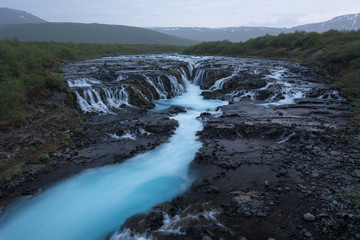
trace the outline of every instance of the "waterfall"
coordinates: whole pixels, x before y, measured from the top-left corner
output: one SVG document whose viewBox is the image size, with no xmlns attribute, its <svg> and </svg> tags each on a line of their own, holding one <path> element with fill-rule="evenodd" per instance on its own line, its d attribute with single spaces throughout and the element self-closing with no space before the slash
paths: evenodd
<svg viewBox="0 0 360 240">
<path fill-rule="evenodd" d="M 225 77 L 216 81 L 213 86 L 210 87 L 211 92 L 212 91 L 220 89 L 222 89 L 225 82 L 231 79 L 236 76 L 240 72 L 240 68 L 236 68 L 238 69 L 235 69 L 231 75 L 227 77 Z"/>
<path fill-rule="evenodd" d="M 201 85 L 206 77 L 207 75 L 207 74 L 206 70 L 202 69 L 197 69 L 195 75 L 193 79 L 194 84 L 199 85 Z"/>
<path fill-rule="evenodd" d="M 170 75 L 166 75 L 166 76 L 169 80 L 171 84 L 172 89 L 171 93 L 175 96 L 179 96 L 185 92 L 186 90 L 184 86 L 184 85 L 179 83 L 177 78 L 175 77 L 177 76 Z M 183 82 L 184 80 L 185 79 L 180 80 Z"/>
<path fill-rule="evenodd" d="M 194 65 L 191 63 L 190 62 L 187 66 L 189 73 L 189 78 L 192 79 L 193 75 Z"/>
<path fill-rule="evenodd" d="M 98 80 L 93 78 L 80 78 L 82 79 L 68 80 L 68 86 L 71 88 L 79 88 L 90 87 L 94 85 L 100 85 L 101 83 L 102 82 Z"/>
<path fill-rule="evenodd" d="M 106 86 L 102 81 L 91 78 L 84 78 L 68 80 L 68 86 L 73 89 L 77 98 L 77 102 L 82 111 L 86 113 L 89 112 L 95 112 L 109 114 L 113 114 L 114 110 L 122 108 L 125 105 L 130 105 L 130 98 L 135 97 L 130 95 L 127 90 L 129 87 L 142 99 L 148 102 L 159 99 L 165 99 L 183 94 L 186 90 L 183 80 L 178 80 L 175 75 L 168 74 L 151 76 L 149 75 L 139 73 L 140 78 L 138 82 L 145 81 L 152 88 L 138 88 L 138 85 L 133 85 L 122 81 L 129 78 L 123 74 L 119 76 L 113 83 L 106 82 Z M 150 98 L 146 96 L 150 94 Z"/>
<path fill-rule="evenodd" d="M 166 99 L 167 97 L 167 93 L 162 79 L 161 76 L 157 76 L 159 77 L 155 78 L 154 83 L 157 87 L 158 88 L 160 93 L 161 93 L 160 95 L 160 99 Z"/>
<path fill-rule="evenodd" d="M 121 88 L 110 88 L 106 87 L 100 88 L 88 88 L 83 91 L 82 94 L 75 90 L 76 95 L 78 104 L 83 112 L 95 112 L 108 113 L 112 113 L 111 109 L 119 109 L 123 104 L 128 105 L 129 95 L 122 85 Z"/>
<path fill-rule="evenodd" d="M 158 87 L 154 82 L 154 79 L 149 76 L 145 75 L 144 77 L 147 83 L 154 88 L 160 99 L 165 99 L 167 95 L 166 91 L 161 91 Z M 158 99 L 153 96 L 152 95 L 152 99 Z"/>
</svg>

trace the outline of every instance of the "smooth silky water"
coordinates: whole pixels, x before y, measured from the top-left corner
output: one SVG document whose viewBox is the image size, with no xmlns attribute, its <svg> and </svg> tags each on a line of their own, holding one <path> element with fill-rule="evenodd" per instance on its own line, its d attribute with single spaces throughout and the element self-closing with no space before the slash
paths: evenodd
<svg viewBox="0 0 360 240">
<path fill-rule="evenodd" d="M 170 141 L 149 152 L 139 155 L 120 164 L 108 166 L 87 170 L 71 178 L 54 185 L 45 191 L 19 203 L 4 214 L 0 222 L 0 239 L 13 240 L 79 240 L 104 239 L 108 234 L 117 230 L 127 218 L 135 214 L 147 212 L 153 206 L 161 202 L 169 200 L 185 191 L 193 181 L 188 172 L 190 163 L 201 146 L 195 135 L 197 131 L 202 130 L 202 124 L 196 119 L 202 111 L 211 110 L 218 106 L 226 104 L 226 102 L 211 100 L 204 100 L 200 95 L 201 91 L 198 86 L 193 85 L 185 79 L 187 90 L 183 95 L 169 100 L 157 101 L 156 111 L 161 111 L 172 105 L 184 106 L 192 109 L 185 113 L 178 114 L 174 118 L 180 123 Z"/>
</svg>

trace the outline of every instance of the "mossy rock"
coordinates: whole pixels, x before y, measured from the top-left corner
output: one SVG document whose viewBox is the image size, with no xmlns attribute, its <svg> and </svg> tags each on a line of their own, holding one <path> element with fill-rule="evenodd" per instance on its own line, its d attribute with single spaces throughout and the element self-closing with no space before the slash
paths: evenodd
<svg viewBox="0 0 360 240">
<path fill-rule="evenodd" d="M 155 107 L 155 104 L 149 101 L 148 101 L 140 96 L 139 93 L 135 92 L 132 88 L 128 88 L 127 91 L 128 92 L 130 97 L 129 98 L 129 104 L 130 104 L 137 107 L 146 108 L 151 108 Z"/>
<path fill-rule="evenodd" d="M 148 83 L 145 79 L 141 78 L 137 79 L 129 79 L 124 82 L 134 87 L 140 91 L 147 99 L 152 100 L 158 100 L 160 97 L 158 93 L 152 85 Z M 128 88 L 128 93 L 130 89 L 131 88 Z M 133 91 L 132 91 L 133 93 L 135 92 Z M 131 93 L 130 96 L 132 96 Z"/>
<path fill-rule="evenodd" d="M 261 88 L 266 86 L 266 80 L 263 79 L 253 78 L 245 76 L 240 76 L 242 77 L 235 76 L 235 77 L 224 83 L 223 86 L 224 89 L 233 90 L 243 90 L 256 89 Z"/>
<path fill-rule="evenodd" d="M 166 91 L 166 92 L 170 93 L 172 89 L 172 86 L 170 81 L 167 76 L 163 75 L 162 74 L 161 79 L 162 81 L 165 89 Z"/>
<path fill-rule="evenodd" d="M 45 153 L 43 154 L 39 157 L 39 161 L 42 162 L 46 162 L 50 161 L 50 159 L 49 154 Z"/>
<path fill-rule="evenodd" d="M 182 80 L 182 76 L 180 70 L 176 69 L 172 69 L 169 71 L 171 72 L 169 73 L 177 78 L 179 84 L 183 84 Z"/>
<path fill-rule="evenodd" d="M 230 76 L 232 74 L 228 71 L 220 70 L 215 70 L 217 71 L 212 71 L 208 72 L 207 77 L 201 85 L 200 88 L 204 90 L 209 88 L 214 85 L 217 80 Z"/>
</svg>

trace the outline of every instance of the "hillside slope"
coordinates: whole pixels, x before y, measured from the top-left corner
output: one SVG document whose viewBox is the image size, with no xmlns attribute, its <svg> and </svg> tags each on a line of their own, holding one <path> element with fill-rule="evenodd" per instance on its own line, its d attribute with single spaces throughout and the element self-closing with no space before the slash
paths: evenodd
<svg viewBox="0 0 360 240">
<path fill-rule="evenodd" d="M 141 28 L 117 25 L 93 24 L 67 23 L 40 23 L 38 24 L 15 24 L 4 26 L 0 29 L 0 39 L 9 39 L 16 38 L 22 41 L 46 41 L 67 42 L 82 43 L 80 42 L 102 44 L 150 44 L 173 45 L 189 46 L 198 43 L 196 41 L 184 39 Z"/>
<path fill-rule="evenodd" d="M 0 25 L 16 24 L 33 23 L 42 23 L 46 22 L 46 21 L 31 14 L 24 11 L 6 8 L 0 8 Z"/>
</svg>

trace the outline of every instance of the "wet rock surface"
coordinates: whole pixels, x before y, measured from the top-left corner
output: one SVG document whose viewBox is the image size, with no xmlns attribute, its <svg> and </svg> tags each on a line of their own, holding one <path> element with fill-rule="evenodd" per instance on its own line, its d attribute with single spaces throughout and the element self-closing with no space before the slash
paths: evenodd
<svg viewBox="0 0 360 240">
<path fill-rule="evenodd" d="M 202 113 L 199 118 L 204 124 L 204 129 L 197 133 L 203 146 L 197 154 L 191 168 L 200 178 L 194 182 L 190 190 L 169 202 L 156 206 L 157 218 L 152 220 L 151 213 L 144 216 L 137 216 L 136 221 L 131 218 L 124 224 L 123 229 L 159 239 L 359 239 L 360 208 L 359 210 L 359 185 L 360 137 L 358 127 L 351 121 L 355 110 L 348 102 L 327 86 L 327 79 L 314 73 L 300 65 L 286 62 L 271 64 L 250 68 L 246 71 L 259 74 L 259 67 L 264 69 L 261 77 L 269 81 L 265 84 L 227 85 L 228 79 L 221 88 L 213 88 L 203 94 L 210 98 L 230 99 L 230 104 L 219 108 L 217 113 Z M 207 60 L 209 67 L 217 64 L 219 69 L 226 68 L 219 62 Z M 206 78 L 198 81 L 206 86 Z M 230 83 L 240 77 L 229 79 Z M 205 217 L 210 211 L 212 217 Z M 297 95 L 296 90 L 303 93 Z M 272 72 L 271 68 L 278 70 Z"/>
</svg>

